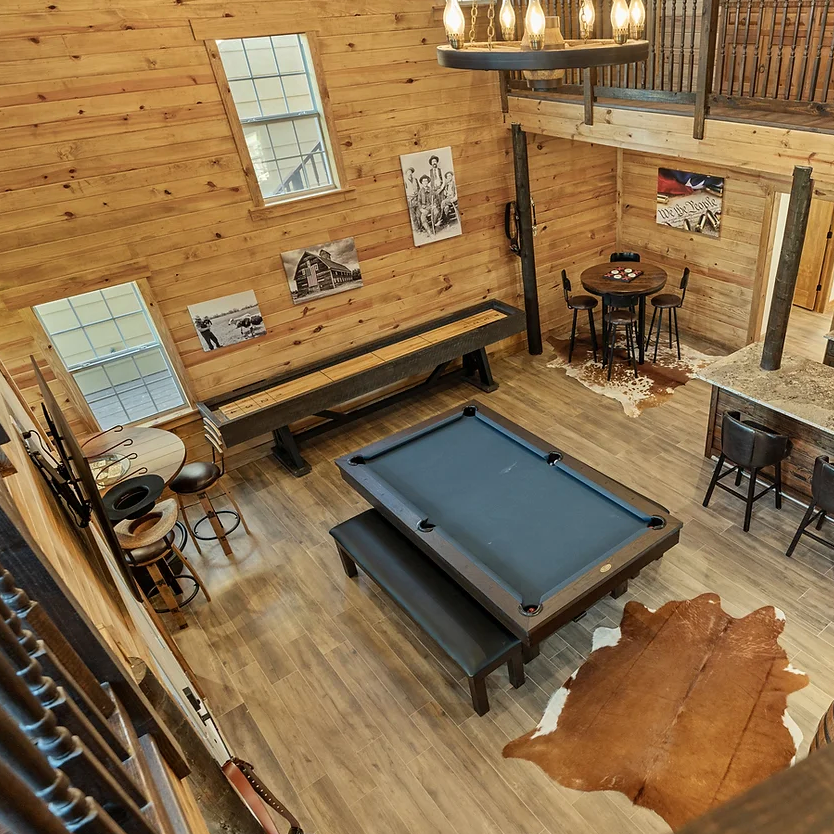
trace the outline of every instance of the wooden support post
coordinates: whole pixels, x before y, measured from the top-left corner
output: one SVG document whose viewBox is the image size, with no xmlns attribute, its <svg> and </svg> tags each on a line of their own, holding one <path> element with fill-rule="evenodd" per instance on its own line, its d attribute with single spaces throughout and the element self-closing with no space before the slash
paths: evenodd
<svg viewBox="0 0 834 834">
<path fill-rule="evenodd" d="M 519 220 L 519 235 L 523 290 L 527 327 L 528 352 L 532 355 L 539 355 L 543 351 L 535 261 L 532 213 L 527 148 L 527 137 L 520 124 L 514 123 L 512 127 L 512 136 L 516 198 Z"/>
<path fill-rule="evenodd" d="M 596 67 L 586 67 L 583 72 L 584 115 L 584 123 L 592 126 L 594 122 L 593 107 L 595 99 L 594 88 L 596 84 Z"/>
<path fill-rule="evenodd" d="M 704 139 L 705 121 L 709 109 L 709 101 L 712 91 L 719 12 L 719 0 L 705 0 L 702 10 L 701 19 L 701 46 L 699 51 L 694 118 L 693 137 L 697 139 Z"/>
<path fill-rule="evenodd" d="M 827 339 L 825 353 L 823 359 L 823 363 L 830 366 L 834 366 L 834 343 L 831 339 Z"/>
<path fill-rule="evenodd" d="M 775 278 L 775 282 L 768 320 L 761 363 L 762 370 L 779 370 L 804 242 L 814 185 L 811 177 L 812 167 L 795 165 L 781 252 Z"/>
</svg>

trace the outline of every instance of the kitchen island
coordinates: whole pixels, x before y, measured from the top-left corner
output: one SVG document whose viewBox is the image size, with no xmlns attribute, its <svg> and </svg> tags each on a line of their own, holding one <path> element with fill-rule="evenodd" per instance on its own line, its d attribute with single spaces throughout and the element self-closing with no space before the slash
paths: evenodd
<svg viewBox="0 0 834 834">
<path fill-rule="evenodd" d="M 790 456 L 781 466 L 785 493 L 806 502 L 811 496 L 811 478 L 815 458 L 822 454 L 834 456 L 834 367 L 809 359 L 783 354 L 781 368 L 774 371 L 766 371 L 760 368 L 762 342 L 755 342 L 730 355 L 720 358 L 695 375 L 712 385 L 712 390 L 704 454 L 708 457 L 718 456 L 721 449 L 721 424 L 725 411 L 740 411 L 743 417 L 759 422 L 791 438 L 793 446 Z"/>
</svg>

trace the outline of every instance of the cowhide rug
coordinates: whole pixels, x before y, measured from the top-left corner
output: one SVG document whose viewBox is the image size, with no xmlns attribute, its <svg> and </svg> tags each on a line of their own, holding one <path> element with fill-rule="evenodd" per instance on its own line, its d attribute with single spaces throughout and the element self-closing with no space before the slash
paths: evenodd
<svg viewBox="0 0 834 834">
<path fill-rule="evenodd" d="M 627 362 L 624 348 L 616 350 L 611 380 L 607 380 L 607 369 L 600 362 L 594 362 L 589 340 L 577 341 L 571 363 L 568 363 L 569 339 L 560 339 L 550 335 L 547 340 L 556 351 L 557 357 L 549 362 L 546 367 L 563 369 L 569 377 L 574 378 L 593 391 L 620 402 L 627 416 L 637 417 L 643 409 L 658 406 L 671 397 L 677 387 L 686 383 L 694 374 L 714 361 L 716 357 L 701 353 L 682 343 L 681 348 L 681 360 L 677 359 L 676 349 L 671 349 L 661 341 L 656 362 L 652 361 L 655 343 L 646 354 L 646 362 L 638 368 L 638 378 L 634 377 L 632 368 Z"/>
<path fill-rule="evenodd" d="M 503 755 L 532 761 L 563 786 L 584 791 L 617 790 L 636 804 L 655 811 L 674 829 L 792 764 L 802 735 L 787 712 L 787 695 L 808 685 L 808 677 L 792 668 L 777 639 L 784 627 L 784 614 L 766 606 L 736 620 L 722 610 L 718 595 L 704 594 L 692 600 L 668 602 L 655 612 L 634 601 L 626 604 L 620 628 L 595 630 L 593 652 L 573 676 L 552 696 L 537 728 L 505 746 Z"/>
</svg>

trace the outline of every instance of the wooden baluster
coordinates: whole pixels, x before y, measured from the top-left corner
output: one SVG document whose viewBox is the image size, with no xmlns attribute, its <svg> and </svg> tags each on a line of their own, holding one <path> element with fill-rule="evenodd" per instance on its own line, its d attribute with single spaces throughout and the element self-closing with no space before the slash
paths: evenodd
<svg viewBox="0 0 834 834">
<path fill-rule="evenodd" d="M 750 97 L 755 97 L 759 71 L 760 44 L 763 19 L 765 14 L 766 6 L 764 0 L 760 0 L 758 8 L 756 33 L 754 47 L 753 62 L 749 90 Z"/>
<path fill-rule="evenodd" d="M 729 0 L 721 0 L 719 7 L 719 27 L 716 40 L 718 47 L 717 61 L 718 67 L 718 75 L 716 87 L 718 93 L 722 93 L 724 82 L 726 58 L 726 41 L 729 17 Z M 707 40 L 706 33 L 702 29 L 700 34 L 699 57 L 699 67 L 703 57 Z M 710 2 L 710 0 L 703 0 L 704 4 Z"/>
<path fill-rule="evenodd" d="M 676 22 L 676 0 L 671 0 L 671 13 L 669 51 L 670 60 L 669 63 L 669 80 L 667 89 L 672 92 L 675 88 L 675 84 L 674 80 L 675 74 L 675 58 Z"/>
<path fill-rule="evenodd" d="M 59 724 L 53 712 L 45 707 L 29 690 L 4 653 L 0 651 L 0 711 L 18 724 L 20 728 L 45 755 L 52 766 L 60 769 L 78 787 L 86 793 L 97 797 L 112 815 L 117 814 L 117 819 L 127 834 L 155 834 L 138 806 L 122 788 L 119 783 L 91 752 L 81 739 L 70 734 L 66 727 Z"/>
<path fill-rule="evenodd" d="M 659 29 L 660 43 L 657 51 L 658 57 L 658 82 L 657 89 L 662 90 L 666 90 L 666 51 L 667 47 L 666 30 L 666 8 L 667 0 L 658 0 L 660 4 L 660 25 Z"/>
<path fill-rule="evenodd" d="M 741 45 L 741 49 L 742 53 L 739 72 L 739 95 L 744 97 L 744 87 L 745 73 L 749 43 L 750 26 L 752 14 L 752 0 L 747 0 L 745 12 L 745 28 L 743 41 Z"/>
<path fill-rule="evenodd" d="M 834 69 L 834 36 L 832 36 L 830 45 L 824 82 L 822 86 L 822 101 L 827 103 L 832 77 L 832 69 Z"/>
<path fill-rule="evenodd" d="M 730 67 L 727 73 L 727 96 L 733 95 L 733 83 L 735 82 L 736 70 L 736 57 L 738 54 L 738 24 L 741 17 L 741 0 L 735 0 L 735 19 L 733 22 L 733 41 L 730 53 Z"/>
<path fill-rule="evenodd" d="M 679 74 L 677 90 L 682 91 L 683 87 L 685 64 L 686 21 L 687 17 L 687 0 L 682 0 L 681 21 L 679 56 Z"/>
<path fill-rule="evenodd" d="M 773 0 L 772 10 L 771 8 L 770 26 L 768 35 L 767 56 L 764 73 L 762 96 L 767 97 L 768 95 L 769 83 L 773 49 L 774 49 L 776 21 L 777 15 L 776 0 Z"/>
<path fill-rule="evenodd" d="M 0 707 L 0 782 L 3 786 L 0 796 L 0 820 L 15 834 L 64 834 L 69 831 L 79 834 L 124 834 L 124 830 L 92 799 L 73 786 L 63 771 L 53 768 L 46 756 L 27 736 L 7 712 Z"/>
<path fill-rule="evenodd" d="M 796 8 L 796 16 L 790 51 L 788 66 L 785 82 L 784 99 L 789 99 L 792 86 L 793 73 L 795 64 L 799 33 L 803 9 L 803 0 L 798 0 Z"/>
<path fill-rule="evenodd" d="M 692 5 L 692 15 L 690 27 L 690 38 L 688 68 L 688 79 L 687 92 L 693 92 L 694 76 L 695 44 L 698 10 L 698 0 L 693 0 Z"/>
<path fill-rule="evenodd" d="M 778 98 L 781 82 L 781 74 L 783 59 L 784 45 L 788 21 L 788 0 L 783 0 L 784 4 L 782 20 L 780 30 L 780 36 L 777 51 L 777 58 L 775 78 L 775 85 L 772 98 Z"/>
<path fill-rule="evenodd" d="M 796 96 L 797 101 L 802 100 L 804 91 L 809 59 L 810 49 L 813 36 L 814 25 L 816 17 L 816 10 L 817 0 L 811 0 L 806 31 L 800 74 Z M 808 100 L 813 100 L 813 87 L 811 93 Z M 821 39 L 824 32 L 824 27 L 821 31 Z"/>
<path fill-rule="evenodd" d="M 643 89 L 655 89 L 655 53 L 657 37 L 657 13 L 656 15 L 657 4 L 661 0 L 649 0 L 647 7 L 647 36 L 649 43 L 649 51 L 645 67 Z"/>
<path fill-rule="evenodd" d="M 830 5 L 830 0 L 825 0 L 821 14 L 820 29 L 820 33 L 809 85 L 809 101 L 816 101 L 816 89 L 818 80 L 823 48 Z M 832 43 L 834 46 L 834 34 L 832 37 Z"/>
<path fill-rule="evenodd" d="M 71 733 L 80 737 L 90 749 L 92 754 L 108 769 L 123 790 L 139 805 L 145 804 L 145 798 L 136 788 L 122 767 L 122 761 L 129 759 L 129 754 L 103 719 L 95 727 L 73 701 L 67 698 L 64 689 L 58 686 L 53 679 L 45 675 L 39 662 L 24 647 L 23 642 L 33 643 L 39 648 L 31 633 L 22 629 L 18 617 L 0 600 L 0 647 L 17 671 L 17 677 L 44 708 L 52 711 L 58 721 Z"/>
</svg>

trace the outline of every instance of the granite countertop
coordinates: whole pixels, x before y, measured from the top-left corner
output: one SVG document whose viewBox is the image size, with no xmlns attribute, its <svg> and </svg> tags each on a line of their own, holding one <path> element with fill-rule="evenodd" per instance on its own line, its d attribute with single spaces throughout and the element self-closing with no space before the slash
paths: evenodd
<svg viewBox="0 0 834 834">
<path fill-rule="evenodd" d="M 755 342 L 728 356 L 720 358 L 695 374 L 696 377 L 719 387 L 827 432 L 834 433 L 834 368 L 812 360 L 783 354 L 781 368 L 776 371 L 765 371 L 760 368 L 762 342 Z"/>
</svg>

